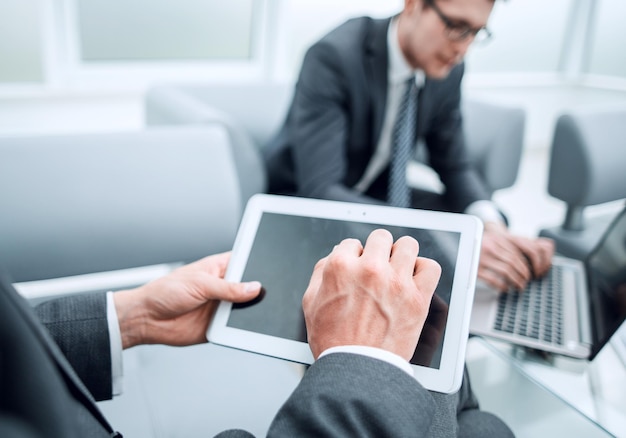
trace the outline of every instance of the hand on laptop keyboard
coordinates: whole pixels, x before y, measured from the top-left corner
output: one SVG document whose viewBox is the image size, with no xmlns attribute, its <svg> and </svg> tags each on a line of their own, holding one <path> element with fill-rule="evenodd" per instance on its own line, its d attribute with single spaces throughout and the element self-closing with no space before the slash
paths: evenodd
<svg viewBox="0 0 626 438">
<path fill-rule="evenodd" d="M 552 240 L 544 238 L 529 238 L 512 235 L 504 225 L 494 223 L 486 223 L 481 249 L 478 277 L 491 286 L 501 291 L 516 290 L 523 290 L 530 279 L 543 276 L 549 270 L 554 252 L 554 244 Z"/>
</svg>

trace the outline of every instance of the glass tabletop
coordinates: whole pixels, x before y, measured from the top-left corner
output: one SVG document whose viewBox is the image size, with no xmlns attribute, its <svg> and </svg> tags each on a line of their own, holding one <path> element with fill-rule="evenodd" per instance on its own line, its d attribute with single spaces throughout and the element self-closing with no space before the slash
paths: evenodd
<svg viewBox="0 0 626 438">
<path fill-rule="evenodd" d="M 504 420 L 512 429 L 517 437 L 556 436 L 587 437 L 605 437 L 616 436 L 623 430 L 621 420 L 626 421 L 626 413 L 620 413 L 624 409 L 618 406 L 614 417 L 605 415 L 611 410 L 606 404 L 601 404 L 605 394 L 598 393 L 593 381 L 594 370 L 588 362 L 545 356 L 503 343 L 472 336 L 469 341 L 466 358 L 472 386 L 479 400 L 481 409 L 494 413 Z"/>
<path fill-rule="evenodd" d="M 101 402 L 100 407 L 110 419 L 130 436 L 164 436 L 175 425 L 185 424 L 184 436 L 210 436 L 226 429 L 241 427 L 259 436 L 264 435 L 272 417 L 302 377 L 304 366 L 209 344 L 180 349 L 157 346 L 144 346 L 124 351 L 124 393 L 113 401 Z M 518 437 L 555 436 L 586 437 L 604 437 L 625 435 L 626 427 L 626 365 L 615 356 L 618 365 L 607 356 L 613 349 L 601 352 L 592 364 L 560 358 L 542 357 L 504 343 L 473 337 L 469 340 L 466 357 L 472 385 L 483 410 L 496 414 L 507 423 Z M 37 285 L 22 285 L 20 292 L 32 300 L 72 289 L 67 283 L 57 285 L 53 282 L 40 292 Z M 119 284 L 109 282 L 86 285 L 87 276 L 74 285 L 77 290 L 115 289 Z M 250 388 L 250 397 L 228 397 L 234 387 Z M 208 391 L 198 391 L 198 371 L 203 382 L 213 375 Z M 233 414 L 214 416 L 214 412 L 225 412 Z M 162 275 L 160 271 L 143 275 L 153 276 Z M 253 394 L 263 394 L 261 403 Z M 164 375 L 176 376 L 176 379 L 163 379 Z M 131 283 L 127 277 L 124 282 Z"/>
</svg>

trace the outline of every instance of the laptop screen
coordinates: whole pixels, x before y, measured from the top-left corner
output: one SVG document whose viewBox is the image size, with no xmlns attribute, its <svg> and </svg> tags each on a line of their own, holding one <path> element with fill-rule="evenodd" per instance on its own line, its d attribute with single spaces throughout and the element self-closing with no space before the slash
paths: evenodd
<svg viewBox="0 0 626 438">
<path fill-rule="evenodd" d="M 592 359 L 609 340 L 626 318 L 626 209 L 624 209 L 612 223 L 599 244 L 586 261 L 586 268 L 589 281 L 590 301 L 593 330 L 593 344 L 590 359 Z"/>
</svg>

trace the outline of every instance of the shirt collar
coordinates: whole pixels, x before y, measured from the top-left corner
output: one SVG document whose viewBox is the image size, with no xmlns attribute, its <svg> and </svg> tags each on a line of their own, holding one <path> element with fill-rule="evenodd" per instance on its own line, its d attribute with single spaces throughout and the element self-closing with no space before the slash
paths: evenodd
<svg viewBox="0 0 626 438">
<path fill-rule="evenodd" d="M 413 70 L 404 57 L 400 49 L 398 39 L 398 18 L 397 16 L 392 19 L 388 29 L 387 36 L 388 53 L 389 61 L 388 74 L 389 82 L 394 83 L 399 83 L 404 82 L 414 75 L 417 85 L 420 86 L 424 83 L 425 77 L 423 70 Z"/>
</svg>

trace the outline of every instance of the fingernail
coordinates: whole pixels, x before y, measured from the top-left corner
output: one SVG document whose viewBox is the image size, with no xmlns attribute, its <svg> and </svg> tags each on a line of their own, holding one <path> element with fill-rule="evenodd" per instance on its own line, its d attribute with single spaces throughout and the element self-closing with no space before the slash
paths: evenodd
<svg viewBox="0 0 626 438">
<path fill-rule="evenodd" d="M 251 282 L 245 283 L 245 287 L 244 291 L 246 294 L 250 294 L 254 292 L 258 292 L 261 287 L 261 283 L 257 281 L 253 281 Z"/>
</svg>

